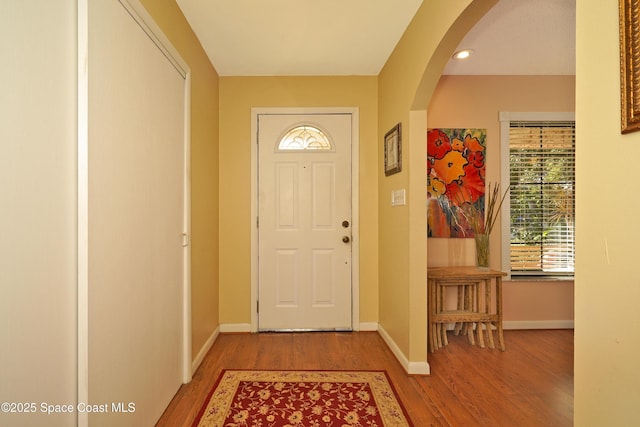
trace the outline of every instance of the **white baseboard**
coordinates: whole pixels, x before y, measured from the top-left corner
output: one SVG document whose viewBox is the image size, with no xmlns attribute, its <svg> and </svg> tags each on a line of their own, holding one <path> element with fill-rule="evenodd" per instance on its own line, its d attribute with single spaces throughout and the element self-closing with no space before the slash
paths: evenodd
<svg viewBox="0 0 640 427">
<path fill-rule="evenodd" d="M 244 324 L 221 324 L 220 327 L 220 332 L 223 333 L 247 333 L 251 332 L 251 325 L 248 323 Z"/>
<path fill-rule="evenodd" d="M 220 324 L 220 333 L 245 333 L 252 332 L 250 324 Z M 378 322 L 364 322 L 359 324 L 359 331 L 378 331 Z"/>
<path fill-rule="evenodd" d="M 515 330 L 538 329 L 574 329 L 574 320 L 540 320 L 538 321 L 503 321 L 503 329 L 508 330 Z"/>
<path fill-rule="evenodd" d="M 417 375 L 430 375 L 430 367 L 428 362 L 410 362 L 388 333 L 384 329 L 382 326 L 378 325 L 378 332 L 408 374 Z"/>
<path fill-rule="evenodd" d="M 194 360 L 192 362 L 191 372 L 192 376 L 196 371 L 202 362 L 204 358 L 210 349 L 220 333 L 220 327 L 217 327 L 206 341 Z"/>
<path fill-rule="evenodd" d="M 359 331 L 378 331 L 378 323 L 376 322 L 363 322 L 359 324 Z"/>
</svg>

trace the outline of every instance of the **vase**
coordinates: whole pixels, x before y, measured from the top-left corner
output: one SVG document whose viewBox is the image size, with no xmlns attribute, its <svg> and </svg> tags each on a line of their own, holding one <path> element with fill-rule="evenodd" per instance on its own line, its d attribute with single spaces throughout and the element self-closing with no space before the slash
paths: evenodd
<svg viewBox="0 0 640 427">
<path fill-rule="evenodd" d="M 490 235 L 488 234 L 475 234 L 476 258 L 476 266 L 483 268 L 489 268 L 490 243 L 489 239 Z"/>
</svg>

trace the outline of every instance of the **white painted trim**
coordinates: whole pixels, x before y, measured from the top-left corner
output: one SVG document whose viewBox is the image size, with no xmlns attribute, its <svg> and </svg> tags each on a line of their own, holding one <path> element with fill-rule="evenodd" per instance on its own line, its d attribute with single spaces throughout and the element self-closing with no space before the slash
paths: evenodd
<svg viewBox="0 0 640 427">
<path fill-rule="evenodd" d="M 360 271 L 359 267 L 360 253 L 360 210 L 359 212 L 360 203 L 359 156 L 360 151 L 359 146 L 359 108 L 351 108 L 350 111 L 352 118 L 352 141 L 351 166 L 352 174 L 351 178 L 352 186 L 352 199 L 351 203 L 352 221 L 352 286 L 352 327 L 355 332 L 360 331 L 360 289 L 359 285 L 360 281 Z"/>
<path fill-rule="evenodd" d="M 201 364 L 205 357 L 220 334 L 220 327 L 217 327 L 210 336 L 205 342 L 203 346 L 193 361 L 191 365 L 191 375 L 195 374 L 195 373 Z"/>
<path fill-rule="evenodd" d="M 330 113 L 351 114 L 352 120 L 352 154 L 351 158 L 352 170 L 352 252 L 352 327 L 354 332 L 360 330 L 359 313 L 360 293 L 359 295 L 360 265 L 359 236 L 360 238 L 359 218 L 360 214 L 359 209 L 359 109 L 355 107 L 308 107 L 304 108 L 288 107 L 283 108 L 275 107 L 268 108 L 251 108 L 251 213 L 250 217 L 251 237 L 251 319 L 250 332 L 258 332 L 258 315 L 256 310 L 258 298 L 258 233 L 256 221 L 258 214 L 258 155 L 257 134 L 258 130 L 257 117 L 261 114 L 326 114 Z"/>
<path fill-rule="evenodd" d="M 411 375 L 430 375 L 430 365 L 426 361 L 424 362 L 409 362 L 409 367 L 408 365 L 407 373 Z"/>
<path fill-rule="evenodd" d="M 408 374 L 415 375 L 430 375 L 430 367 L 427 361 L 421 362 L 413 362 L 409 361 L 400 348 L 382 326 L 379 324 L 378 332 L 394 355 L 399 362 Z"/>
<path fill-rule="evenodd" d="M 504 121 L 510 122 L 511 121 L 575 121 L 575 112 L 503 112 L 499 112 L 499 121 L 503 122 Z"/>
<path fill-rule="evenodd" d="M 250 275 L 251 280 L 250 299 L 250 332 L 258 332 L 258 315 L 257 308 L 259 291 L 258 286 L 259 279 L 258 274 L 259 270 L 258 253 L 259 255 L 258 238 L 258 226 L 257 222 L 258 214 L 258 136 L 258 124 L 257 117 L 261 110 L 251 108 L 251 188 L 250 219 L 251 241 L 251 259 L 250 266 L 251 270 Z"/>
<path fill-rule="evenodd" d="M 191 291 L 192 287 L 191 266 L 191 164 L 191 78 L 191 72 L 189 69 L 185 77 L 184 136 L 185 140 L 184 151 L 184 176 L 183 189 L 184 193 L 183 230 L 187 240 L 183 253 L 183 300 L 183 383 L 191 382 L 193 370 L 189 370 L 189 364 L 192 360 L 192 324 Z"/>
<path fill-rule="evenodd" d="M 183 261 L 182 318 L 182 327 L 183 339 L 182 341 L 183 383 L 187 383 L 191 381 L 193 372 L 192 353 L 191 296 L 191 200 L 191 92 L 191 72 L 188 68 L 185 76 L 184 93 L 184 121 L 183 188 L 183 232 L 186 239 L 185 245 L 183 249 Z"/>
<path fill-rule="evenodd" d="M 190 72 L 190 68 L 182 57 L 152 17 L 146 10 L 139 0 L 118 0 L 122 5 L 168 60 L 185 79 Z"/>
<path fill-rule="evenodd" d="M 510 113 L 504 112 L 499 112 L 500 130 L 500 174 L 501 178 L 500 182 L 501 188 L 505 189 L 509 187 L 510 183 L 509 146 Z M 510 280 L 511 276 L 510 265 L 510 231 L 510 197 L 505 197 L 503 203 L 501 214 L 501 246 L 502 250 L 500 255 L 501 265 L 500 269 L 508 274 L 503 280 Z"/>
<path fill-rule="evenodd" d="M 219 327 L 221 333 L 245 333 L 254 332 L 251 324 L 245 323 L 238 324 L 221 324 Z"/>
<path fill-rule="evenodd" d="M 379 327 L 378 323 L 376 322 L 361 322 L 359 325 L 359 331 L 378 331 Z"/>
<path fill-rule="evenodd" d="M 541 320 L 537 321 L 503 321 L 503 329 L 508 330 L 524 330 L 547 329 L 574 329 L 574 320 Z"/>
</svg>

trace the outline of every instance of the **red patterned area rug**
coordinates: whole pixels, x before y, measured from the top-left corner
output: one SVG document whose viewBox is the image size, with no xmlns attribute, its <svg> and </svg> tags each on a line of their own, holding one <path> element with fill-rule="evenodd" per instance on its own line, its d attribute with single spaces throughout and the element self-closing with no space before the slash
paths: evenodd
<svg viewBox="0 0 640 427">
<path fill-rule="evenodd" d="M 385 426 L 414 427 L 399 400 L 385 371 L 278 371 L 223 370 L 192 426 L 239 427 L 325 427 L 380 427 Z"/>
</svg>

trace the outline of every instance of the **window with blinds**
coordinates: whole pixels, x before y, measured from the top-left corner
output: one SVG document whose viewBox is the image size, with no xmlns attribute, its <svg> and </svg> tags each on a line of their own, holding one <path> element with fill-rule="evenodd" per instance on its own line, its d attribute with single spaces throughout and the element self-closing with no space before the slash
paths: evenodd
<svg viewBox="0 0 640 427">
<path fill-rule="evenodd" d="M 525 122 L 511 121 L 509 127 L 510 209 L 510 259 L 511 275 L 573 275 L 575 254 L 575 122 Z"/>
</svg>

